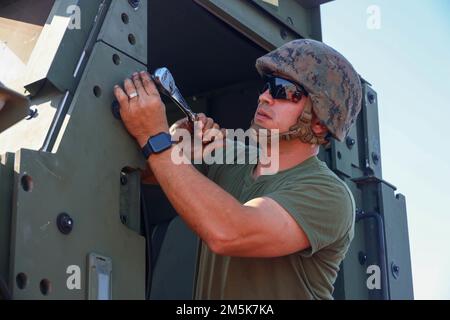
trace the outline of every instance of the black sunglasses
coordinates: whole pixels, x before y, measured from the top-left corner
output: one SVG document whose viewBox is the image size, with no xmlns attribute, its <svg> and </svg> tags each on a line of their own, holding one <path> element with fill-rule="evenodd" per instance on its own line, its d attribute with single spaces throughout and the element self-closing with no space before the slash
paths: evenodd
<svg viewBox="0 0 450 320">
<path fill-rule="evenodd" d="M 300 85 L 295 83 L 279 77 L 268 76 L 263 77 L 265 84 L 263 88 L 261 93 L 263 93 L 269 89 L 271 96 L 275 99 L 288 99 L 294 102 L 297 102 L 301 100 L 302 96 L 307 96 L 308 94 L 306 90 Z"/>
</svg>

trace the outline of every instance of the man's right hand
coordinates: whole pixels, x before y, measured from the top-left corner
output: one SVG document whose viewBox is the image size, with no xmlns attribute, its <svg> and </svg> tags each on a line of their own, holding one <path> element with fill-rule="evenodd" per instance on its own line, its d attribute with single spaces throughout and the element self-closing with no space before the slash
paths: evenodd
<svg viewBox="0 0 450 320">
<path fill-rule="evenodd" d="M 221 130 L 223 135 L 224 132 L 217 123 L 215 123 L 213 119 L 208 117 L 202 113 L 198 113 L 197 116 L 197 120 L 195 124 L 192 124 L 186 117 L 181 119 L 177 121 L 170 127 L 169 131 L 172 137 L 176 136 L 180 136 L 176 131 L 181 129 L 188 130 L 192 138 L 191 143 L 193 143 L 194 138 L 201 139 L 204 147 L 210 144 L 214 141 L 214 137 L 212 129 Z M 147 184 L 158 184 L 153 174 L 148 166 L 147 166 L 146 170 L 142 172 L 141 177 L 142 183 Z M 201 153 L 199 154 L 194 153 L 194 149 L 192 144 L 192 149 L 191 159 L 201 156 Z M 219 147 L 224 144 L 215 141 L 218 148 Z M 194 131 L 198 135 L 194 137 Z"/>
<path fill-rule="evenodd" d="M 177 130 L 181 129 L 188 130 L 194 139 L 193 133 L 194 135 L 194 126 L 196 126 L 198 136 L 195 138 L 201 139 L 204 144 L 211 142 L 212 136 L 207 134 L 209 129 L 215 129 L 220 130 L 220 126 L 216 123 L 215 123 L 213 119 L 208 117 L 202 113 L 198 113 L 197 118 L 195 125 L 188 121 L 187 117 L 184 118 L 177 121 L 171 126 L 169 131 L 172 136 L 176 135 Z M 198 130 L 201 128 L 203 130 Z"/>
</svg>

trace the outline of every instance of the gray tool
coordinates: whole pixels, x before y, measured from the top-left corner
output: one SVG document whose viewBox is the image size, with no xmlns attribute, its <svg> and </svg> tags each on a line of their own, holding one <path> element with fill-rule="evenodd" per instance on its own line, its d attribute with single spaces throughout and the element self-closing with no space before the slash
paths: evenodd
<svg viewBox="0 0 450 320">
<path fill-rule="evenodd" d="M 152 78 L 156 85 L 159 91 L 164 94 L 171 98 L 175 103 L 184 113 L 187 117 L 189 121 L 193 123 L 197 117 L 196 113 L 194 113 L 185 100 L 181 94 L 175 83 L 174 79 L 171 73 L 167 68 L 163 67 L 156 70 L 152 76 Z"/>
</svg>

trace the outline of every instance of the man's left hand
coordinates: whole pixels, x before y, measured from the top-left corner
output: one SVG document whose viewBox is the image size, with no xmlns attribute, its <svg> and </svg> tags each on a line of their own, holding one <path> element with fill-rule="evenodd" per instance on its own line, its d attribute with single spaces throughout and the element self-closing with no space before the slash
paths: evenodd
<svg viewBox="0 0 450 320">
<path fill-rule="evenodd" d="M 120 114 L 125 126 L 129 132 L 137 141 L 142 148 L 145 145 L 150 137 L 162 132 L 169 132 L 169 128 L 165 110 L 165 106 L 161 99 L 160 95 L 148 72 L 142 71 L 143 72 L 133 74 L 132 79 L 124 79 L 124 90 L 118 85 L 114 87 L 114 93 L 120 105 Z"/>
</svg>

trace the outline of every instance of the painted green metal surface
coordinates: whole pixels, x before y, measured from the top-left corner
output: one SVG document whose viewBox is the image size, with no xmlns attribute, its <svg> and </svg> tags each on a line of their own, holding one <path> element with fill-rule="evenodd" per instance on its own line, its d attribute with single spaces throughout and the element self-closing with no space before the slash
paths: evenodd
<svg viewBox="0 0 450 320">
<path fill-rule="evenodd" d="M 137 233 L 141 234 L 141 230 L 140 197 L 141 197 L 140 190 L 141 182 L 140 175 L 140 171 L 133 170 L 130 168 L 125 168 L 120 174 L 120 218 L 121 222 L 129 228 Z"/>
<path fill-rule="evenodd" d="M 154 269 L 150 299 L 156 300 L 173 299 L 194 299 L 195 276 L 197 259 L 197 252 L 199 239 L 187 226 L 180 217 L 176 217 L 171 222 L 168 227 L 161 249 L 160 254 Z"/>
<path fill-rule="evenodd" d="M 345 142 L 332 141 L 327 160 L 329 167 L 345 181 L 354 195 L 358 214 L 356 221 L 354 239 L 344 261 L 335 286 L 336 290 L 334 295 L 336 299 L 413 299 L 412 276 L 405 201 L 403 196 L 393 194 L 396 188 L 390 184 L 382 180 L 379 131 L 377 93 L 367 82 L 363 81 L 363 93 L 362 110 L 354 126 L 351 130 Z M 379 279 L 380 287 L 372 288 L 367 285 L 367 281 L 371 275 L 374 266 L 379 268 Z M 401 271 L 393 272 L 398 267 Z"/>
<path fill-rule="evenodd" d="M 385 222 L 386 252 L 390 299 L 394 300 L 401 299 L 414 299 L 413 289 L 412 272 L 407 217 L 405 196 L 399 193 L 395 194 L 394 189 L 384 183 L 379 186 L 379 194 L 381 206 L 380 210 Z"/>
<path fill-rule="evenodd" d="M 351 128 L 345 142 L 340 142 L 336 140 L 332 140 L 332 147 L 331 151 L 333 154 L 331 158 L 330 168 L 344 176 L 349 177 L 359 176 L 363 174 L 363 170 L 360 168 L 359 159 L 360 161 L 359 152 L 359 144 L 358 137 L 360 137 L 357 133 L 357 127 L 355 126 Z"/>
<path fill-rule="evenodd" d="M 0 134 L 0 153 L 15 152 L 21 148 L 25 148 L 33 150 L 38 150 L 42 148 L 52 126 L 51 125 L 61 103 L 64 99 L 64 95 L 57 89 L 50 85 L 43 87 L 40 91 L 39 95 L 31 99 L 31 109 L 37 111 L 37 116 L 29 120 L 24 119 Z"/>
<path fill-rule="evenodd" d="M 194 0 L 215 15 L 248 37 L 267 50 L 271 50 L 289 41 L 301 36 L 291 28 L 286 27 L 285 25 L 277 20 L 272 18 L 261 8 L 249 1 L 231 0 Z M 300 14 L 304 13 L 300 11 Z"/>
<path fill-rule="evenodd" d="M 364 220 L 355 224 L 354 238 L 343 262 L 335 286 L 335 292 L 333 296 L 337 299 L 342 300 L 367 299 L 369 298 L 367 286 L 366 285 L 367 275 L 366 271 L 368 266 L 367 261 L 361 260 L 361 256 L 363 257 L 367 255 L 366 249 L 365 228 Z M 363 203 L 362 193 L 358 186 L 348 178 L 343 178 L 354 196 L 356 206 L 360 208 Z"/>
<path fill-rule="evenodd" d="M 80 265 L 82 275 L 86 276 L 86 256 L 93 251 L 112 258 L 114 266 L 113 287 L 113 297 L 117 299 L 143 298 L 145 282 L 145 253 L 144 238 L 121 223 L 120 218 L 120 171 L 125 167 L 144 168 L 144 161 L 120 122 L 113 117 L 110 110 L 113 85 L 134 71 L 145 67 L 122 54 L 122 65 L 115 66 L 111 57 L 118 52 L 102 43 L 98 43 L 72 103 L 69 120 L 58 153 L 52 154 L 21 149 L 16 159 L 15 169 L 21 175 L 16 179 L 13 212 L 12 278 L 22 272 L 28 274 L 29 286 L 23 290 L 14 287 L 14 298 L 86 299 L 86 290 L 68 290 L 66 286 L 66 268 L 71 265 Z M 67 212 L 74 220 L 74 230 L 68 235 L 60 234 L 55 224 L 57 214 Z M 52 282 L 52 292 L 44 297 L 39 290 L 39 283 L 43 278 Z M 34 186 L 31 192 L 24 191 L 19 180 L 26 174 L 32 177 Z M 95 97 L 93 89 L 97 85 L 103 90 L 100 97 Z M 106 71 L 110 76 L 104 78 Z"/>
<path fill-rule="evenodd" d="M 363 107 L 362 113 L 364 124 L 364 135 L 365 139 L 364 142 L 365 152 L 367 156 L 366 158 L 365 169 L 369 171 L 369 174 L 381 178 L 382 174 L 381 163 L 381 152 L 379 131 L 378 108 L 378 103 L 377 94 L 369 84 L 365 83 L 363 85 Z"/>
<path fill-rule="evenodd" d="M 321 34 L 320 15 L 319 18 L 319 23 L 315 23 L 317 19 L 317 12 L 319 12 L 319 3 L 312 7 L 306 7 L 302 1 L 278 1 L 256 0 L 251 0 L 257 4 L 268 12 L 287 28 L 291 29 L 304 38 L 309 38 L 319 40 L 321 40 Z"/>
<path fill-rule="evenodd" d="M 11 223 L 12 201 L 13 192 L 14 172 L 14 154 L 8 153 L 9 154 L 0 155 L 0 277 L 4 282 L 8 281 L 9 275 L 10 240 L 11 234 Z"/>
<path fill-rule="evenodd" d="M 112 1 L 110 8 L 98 36 L 98 40 L 102 41 L 133 58 L 137 60 L 143 64 L 147 64 L 147 23 L 148 1 L 140 1 L 138 9 L 136 10 L 131 7 L 127 1 Z"/>
<path fill-rule="evenodd" d="M 73 90 L 73 97 L 62 124 L 61 131 L 54 134 L 58 136 L 57 148 L 51 153 L 35 150 L 21 149 L 16 155 L 14 168 L 17 173 L 13 183 L 9 181 L 12 208 L 2 208 L 2 219 L 6 219 L 5 210 L 12 214 L 11 223 L 5 222 L 5 226 L 10 226 L 11 248 L 9 279 L 14 299 L 86 299 L 89 285 L 88 256 L 94 253 L 110 257 L 112 262 L 112 297 L 116 299 L 143 299 L 145 288 L 145 240 L 140 236 L 139 175 L 134 169 L 143 169 L 146 164 L 133 141 L 120 122 L 112 116 L 110 107 L 113 99 L 112 88 L 133 72 L 146 69 L 146 65 L 138 62 L 146 53 L 146 8 L 136 11 L 129 7 L 115 5 L 108 11 L 99 40 L 84 57 L 88 62 L 84 68 L 79 67 L 83 77 L 74 77 L 74 73 L 89 36 L 93 35 L 91 27 L 101 1 L 57 1 L 50 15 L 49 21 L 57 21 L 59 16 L 66 17 L 67 5 L 75 4 L 80 6 L 84 23 L 78 32 L 57 28 L 50 24 L 48 28 L 61 36 L 55 52 L 48 52 L 47 62 L 37 66 L 39 71 L 29 75 L 32 83 L 46 79 L 60 90 Z M 132 29 L 141 33 L 142 41 L 132 50 L 123 49 L 126 54 L 104 43 L 103 39 L 113 39 L 118 32 L 108 24 L 123 23 L 121 15 L 128 11 L 130 21 L 124 31 Z M 73 231 L 66 235 L 60 232 L 56 225 L 57 217 L 62 212 L 69 214 L 73 220 Z M 81 288 L 71 288 L 67 287 L 68 271 L 70 266 L 78 266 L 81 271 Z M 47 105 L 53 89 L 38 89 L 35 100 Z M 128 189 L 121 178 L 123 168 L 128 172 Z M 2 179 L 3 197 L 9 197 L 3 185 L 8 185 L 8 179 Z M 32 181 L 32 188 L 25 189 L 22 181 Z M 17 281 L 24 274 L 27 280 L 22 287 Z M 50 105 L 59 110 L 60 95 L 57 102 Z M 126 225 L 121 220 L 121 213 L 128 217 Z M 2 178 L 7 172 L 6 167 L 1 167 Z M 2 239 L 8 239 L 8 233 L 1 232 Z M 38 41 L 44 41 L 49 35 L 45 35 Z M 2 264 L 2 273 L 7 271 Z M 39 42 L 35 54 L 39 53 Z M 118 38 L 115 45 L 120 47 Z M 2 258 L 6 251 L 2 249 Z"/>
<path fill-rule="evenodd" d="M 73 76 L 94 22 L 101 0 L 56 0 L 45 26 L 31 56 L 23 82 L 26 89 L 33 95 L 38 94 L 44 80 L 48 80 L 61 92 L 68 90 L 72 92 L 76 89 L 77 79 Z M 79 6 L 81 15 L 78 20 L 80 23 L 80 28 L 74 28 L 70 27 L 73 22 L 72 17 L 74 11 L 68 10 L 71 6 Z"/>
</svg>

